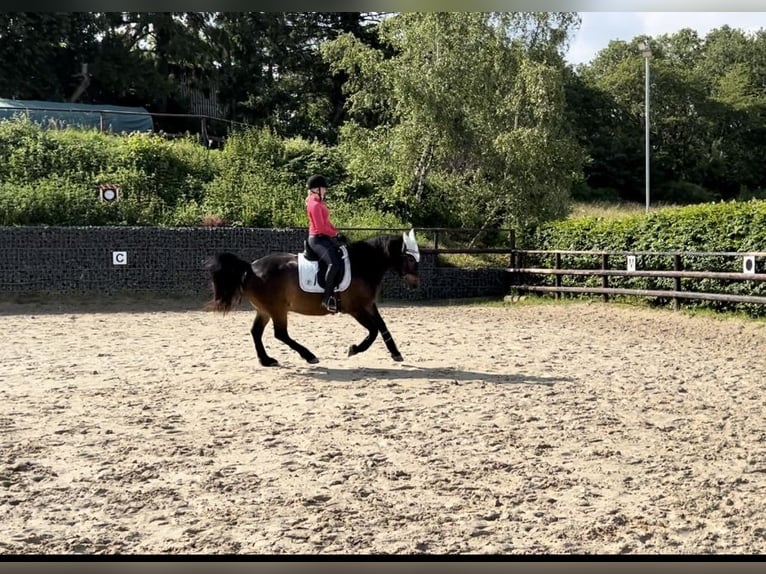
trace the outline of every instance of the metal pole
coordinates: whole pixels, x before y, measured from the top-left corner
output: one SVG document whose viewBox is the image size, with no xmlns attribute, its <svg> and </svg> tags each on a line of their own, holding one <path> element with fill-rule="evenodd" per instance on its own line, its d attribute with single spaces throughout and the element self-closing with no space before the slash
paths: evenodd
<svg viewBox="0 0 766 574">
<path fill-rule="evenodd" d="M 646 212 L 649 213 L 650 197 L 650 96 L 649 56 L 645 56 L 645 190 Z"/>
</svg>

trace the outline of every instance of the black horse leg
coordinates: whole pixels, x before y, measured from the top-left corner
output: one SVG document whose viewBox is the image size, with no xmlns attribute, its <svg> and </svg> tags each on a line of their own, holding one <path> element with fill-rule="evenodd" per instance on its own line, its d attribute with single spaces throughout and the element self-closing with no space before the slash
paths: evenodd
<svg viewBox="0 0 766 574">
<path fill-rule="evenodd" d="M 352 316 L 363 326 L 368 329 L 368 335 L 359 345 L 351 345 L 348 350 L 348 355 L 349 357 L 367 350 L 375 339 L 377 337 L 378 331 L 377 323 L 373 315 L 363 309 Z"/>
<path fill-rule="evenodd" d="M 269 315 L 264 315 L 260 312 L 257 311 L 255 319 L 251 328 L 251 333 L 255 346 L 256 351 L 260 362 L 263 366 L 274 366 L 278 365 L 278 361 L 268 356 L 262 341 L 262 336 L 265 328 L 270 319 Z"/>
<path fill-rule="evenodd" d="M 383 339 L 393 359 L 398 362 L 404 361 L 390 333 L 387 328 L 385 323 L 378 310 L 377 305 L 373 303 L 372 310 L 372 315 L 375 321 Z"/>
<path fill-rule="evenodd" d="M 318 363 L 319 361 L 313 353 L 290 337 L 287 330 L 287 322 L 286 317 L 277 319 L 277 317 L 273 318 L 274 324 L 274 334 L 277 339 L 285 343 L 294 350 L 299 353 L 301 357 L 309 363 L 314 364 Z"/>
</svg>

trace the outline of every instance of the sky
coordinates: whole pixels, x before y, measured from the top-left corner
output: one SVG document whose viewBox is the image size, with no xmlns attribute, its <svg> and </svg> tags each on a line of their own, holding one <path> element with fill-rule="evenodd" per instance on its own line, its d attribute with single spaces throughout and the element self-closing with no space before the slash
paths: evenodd
<svg viewBox="0 0 766 574">
<path fill-rule="evenodd" d="M 601 49 L 605 49 L 610 40 L 622 40 L 629 41 L 638 35 L 658 36 L 662 34 L 672 34 L 683 28 L 694 28 L 702 38 L 711 30 L 727 24 L 733 28 L 738 28 L 748 32 L 753 32 L 766 27 L 766 12 L 580 12 L 582 23 L 580 29 L 573 37 L 566 59 L 570 64 L 589 63 Z"/>
</svg>

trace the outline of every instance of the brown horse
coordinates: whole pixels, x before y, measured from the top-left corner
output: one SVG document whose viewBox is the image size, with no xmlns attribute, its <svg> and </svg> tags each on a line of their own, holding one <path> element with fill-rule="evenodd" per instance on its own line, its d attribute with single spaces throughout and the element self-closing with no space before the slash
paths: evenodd
<svg viewBox="0 0 766 574">
<path fill-rule="evenodd" d="M 208 306 L 224 314 L 244 295 L 257 311 L 251 330 L 259 362 L 265 366 L 276 366 L 279 362 L 267 354 L 261 337 L 269 320 L 273 321 L 275 338 L 287 344 L 309 363 L 317 363 L 318 359 L 313 353 L 290 337 L 287 328 L 288 311 L 308 315 L 324 315 L 328 313 L 321 304 L 322 291 L 306 292 L 299 280 L 299 255 L 287 253 L 272 253 L 250 263 L 231 253 L 220 253 L 213 258 L 208 267 L 212 282 L 213 297 Z M 410 289 L 419 287 L 418 263 L 420 256 L 413 229 L 408 234 L 380 236 L 346 245 L 351 276 L 347 288 L 339 293 L 340 312 L 351 315 L 369 332 L 361 344 L 349 346 L 348 357 L 367 350 L 380 332 L 394 361 L 402 361 L 402 357 L 380 314 L 376 303 L 384 273 L 390 269 L 402 276 Z M 340 279 L 341 287 L 347 282 Z"/>
</svg>

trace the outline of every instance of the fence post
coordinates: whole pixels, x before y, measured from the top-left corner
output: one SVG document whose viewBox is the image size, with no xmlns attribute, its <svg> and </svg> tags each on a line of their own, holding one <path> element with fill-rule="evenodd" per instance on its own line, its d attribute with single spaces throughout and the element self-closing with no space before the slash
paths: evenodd
<svg viewBox="0 0 766 574">
<path fill-rule="evenodd" d="M 519 285 L 519 280 L 518 273 L 516 270 L 520 266 L 516 256 L 516 234 L 512 229 L 508 229 L 508 270 L 510 271 L 511 281 L 511 285 Z"/>
<path fill-rule="evenodd" d="M 609 263 L 608 265 L 609 256 L 607 253 L 603 253 L 601 257 L 601 269 L 604 271 L 608 270 Z M 602 287 L 606 289 L 609 287 L 609 278 L 607 274 L 602 274 Z M 603 297 L 603 301 L 608 302 L 609 298 L 608 294 L 604 292 Z"/>
<path fill-rule="evenodd" d="M 556 301 L 562 298 L 563 294 L 558 290 L 561 286 L 561 274 L 554 274 L 554 285 L 557 289 L 554 294 Z M 554 269 L 559 270 L 561 267 L 561 254 L 557 251 L 554 256 Z"/>
<path fill-rule="evenodd" d="M 673 265 L 675 271 L 682 271 L 681 258 L 680 254 L 674 254 L 673 259 Z M 676 291 L 681 291 L 681 277 L 674 277 L 674 287 Z M 680 298 L 676 296 L 673 299 L 673 307 L 676 312 L 680 309 Z"/>
<path fill-rule="evenodd" d="M 519 255 L 516 250 L 515 241 L 515 230 L 510 227 L 508 236 L 509 246 L 509 267 L 511 271 L 510 276 L 510 282 L 514 285 L 521 285 L 521 274 L 517 271 L 520 266 Z"/>
<path fill-rule="evenodd" d="M 210 149 L 210 140 L 208 136 L 206 119 L 203 115 L 201 118 L 201 125 L 200 127 L 201 131 L 200 135 L 203 143 L 207 149 Z"/>
</svg>

